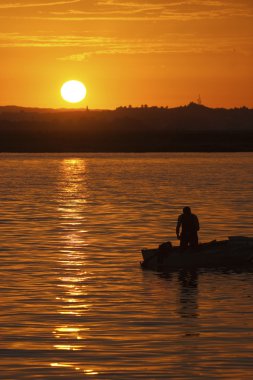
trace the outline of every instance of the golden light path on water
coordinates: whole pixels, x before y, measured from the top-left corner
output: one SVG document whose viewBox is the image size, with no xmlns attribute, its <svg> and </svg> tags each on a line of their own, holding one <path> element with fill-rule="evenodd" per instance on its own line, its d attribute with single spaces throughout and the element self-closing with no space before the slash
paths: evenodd
<svg viewBox="0 0 253 380">
<path fill-rule="evenodd" d="M 2 305 L 0 309 L 0 333 L 1 377 L 5 380 L 24 380 L 47 379 L 79 380 L 89 376 L 95 379 L 117 380 L 192 379 L 252 379 L 253 321 L 252 295 L 253 279 L 250 267 L 247 272 L 225 270 L 207 271 L 182 271 L 164 274 L 142 270 L 139 265 L 141 248 L 157 246 L 161 242 L 171 240 L 175 245 L 175 222 L 183 205 L 189 204 L 198 215 L 201 223 L 200 240 L 222 239 L 229 235 L 253 235 L 253 179 L 252 174 L 253 154 L 187 154 L 38 154 L 0 155 L 0 201 L 0 252 L 1 256 L 0 283 Z"/>
<path fill-rule="evenodd" d="M 81 176 L 85 177 L 86 168 L 85 161 L 76 159 L 65 159 L 62 163 L 61 184 L 63 184 L 58 210 L 61 214 L 62 223 L 61 224 L 63 228 L 69 231 L 64 237 L 64 243 L 65 247 L 61 250 L 62 255 L 58 263 L 62 270 L 62 274 L 59 278 L 59 282 L 58 287 L 62 288 L 64 292 L 63 297 L 56 297 L 62 304 L 58 312 L 62 315 L 68 315 L 80 317 L 85 315 L 85 313 L 92 304 L 82 302 L 84 297 L 88 295 L 85 283 L 89 278 L 89 273 L 85 270 L 85 256 L 79 252 L 89 243 L 86 243 L 85 236 L 89 231 L 82 229 L 81 219 L 83 221 L 82 209 L 86 202 L 87 190 L 83 184 L 83 181 L 77 181 Z M 85 350 L 86 346 L 83 342 L 85 342 L 85 335 L 90 329 L 89 327 L 85 328 L 78 324 L 71 325 L 60 325 L 53 330 L 53 335 L 60 342 L 53 347 L 58 350 L 74 351 Z M 87 375 L 96 375 L 99 373 L 90 368 L 86 368 L 79 364 L 78 366 L 74 363 L 69 363 L 65 362 L 49 363 L 53 367 L 67 367 L 83 373 Z M 76 343 L 66 344 L 69 340 Z"/>
</svg>

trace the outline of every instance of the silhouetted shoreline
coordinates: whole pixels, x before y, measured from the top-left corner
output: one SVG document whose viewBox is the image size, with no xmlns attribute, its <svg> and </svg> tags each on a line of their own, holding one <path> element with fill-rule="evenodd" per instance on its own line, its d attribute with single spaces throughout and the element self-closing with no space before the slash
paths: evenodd
<svg viewBox="0 0 253 380">
<path fill-rule="evenodd" d="M 129 107 L 120 107 L 115 110 L 64 110 L 25 108 L 12 106 L 0 107 L 0 152 L 7 152 L 220 152 L 253 152 L 253 110 L 245 107 L 230 109 L 218 108 L 214 109 L 193 103 L 189 105 L 175 108 L 141 106 L 137 108 Z"/>
</svg>

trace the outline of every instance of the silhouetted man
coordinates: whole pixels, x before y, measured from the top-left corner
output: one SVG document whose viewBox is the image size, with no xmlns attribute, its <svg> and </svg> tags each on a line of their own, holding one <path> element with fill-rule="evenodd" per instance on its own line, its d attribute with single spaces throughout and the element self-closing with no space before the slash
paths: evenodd
<svg viewBox="0 0 253 380">
<path fill-rule="evenodd" d="M 178 220 L 176 228 L 176 234 L 178 239 L 180 239 L 180 246 L 183 250 L 189 247 L 193 248 L 197 248 L 198 244 L 198 238 L 199 222 L 197 216 L 191 213 L 191 211 L 190 207 L 184 207 L 183 210 L 183 214 L 181 214 L 178 218 Z M 180 232 L 180 228 L 181 230 L 181 235 Z"/>
</svg>

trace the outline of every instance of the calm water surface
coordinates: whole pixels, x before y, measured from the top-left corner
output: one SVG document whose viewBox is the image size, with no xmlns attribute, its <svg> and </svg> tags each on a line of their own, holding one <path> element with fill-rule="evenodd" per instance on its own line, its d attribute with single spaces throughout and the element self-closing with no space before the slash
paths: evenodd
<svg viewBox="0 0 253 380">
<path fill-rule="evenodd" d="M 243 272 L 201 271 L 197 273 L 173 273 L 168 275 L 140 270 L 140 248 L 156 246 L 167 239 L 175 242 L 175 223 L 182 206 L 189 204 L 198 215 L 201 223 L 200 240 L 222 239 L 230 235 L 253 235 L 253 154 L 196 154 L 32 155 L 0 154 L 0 201 L 1 255 L 0 278 L 1 297 L 0 320 L 0 378 L 4 380 L 55 379 L 189 379 L 252 379 L 253 367 L 253 275 L 250 271 Z"/>
</svg>

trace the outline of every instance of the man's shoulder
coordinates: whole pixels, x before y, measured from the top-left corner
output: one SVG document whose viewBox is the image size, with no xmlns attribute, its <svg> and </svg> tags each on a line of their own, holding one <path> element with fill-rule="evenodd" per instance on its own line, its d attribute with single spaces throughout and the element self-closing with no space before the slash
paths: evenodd
<svg viewBox="0 0 253 380">
<path fill-rule="evenodd" d="M 197 215 L 193 214 L 192 213 L 192 217 L 194 221 L 196 221 L 197 224 L 199 221 Z"/>
</svg>

